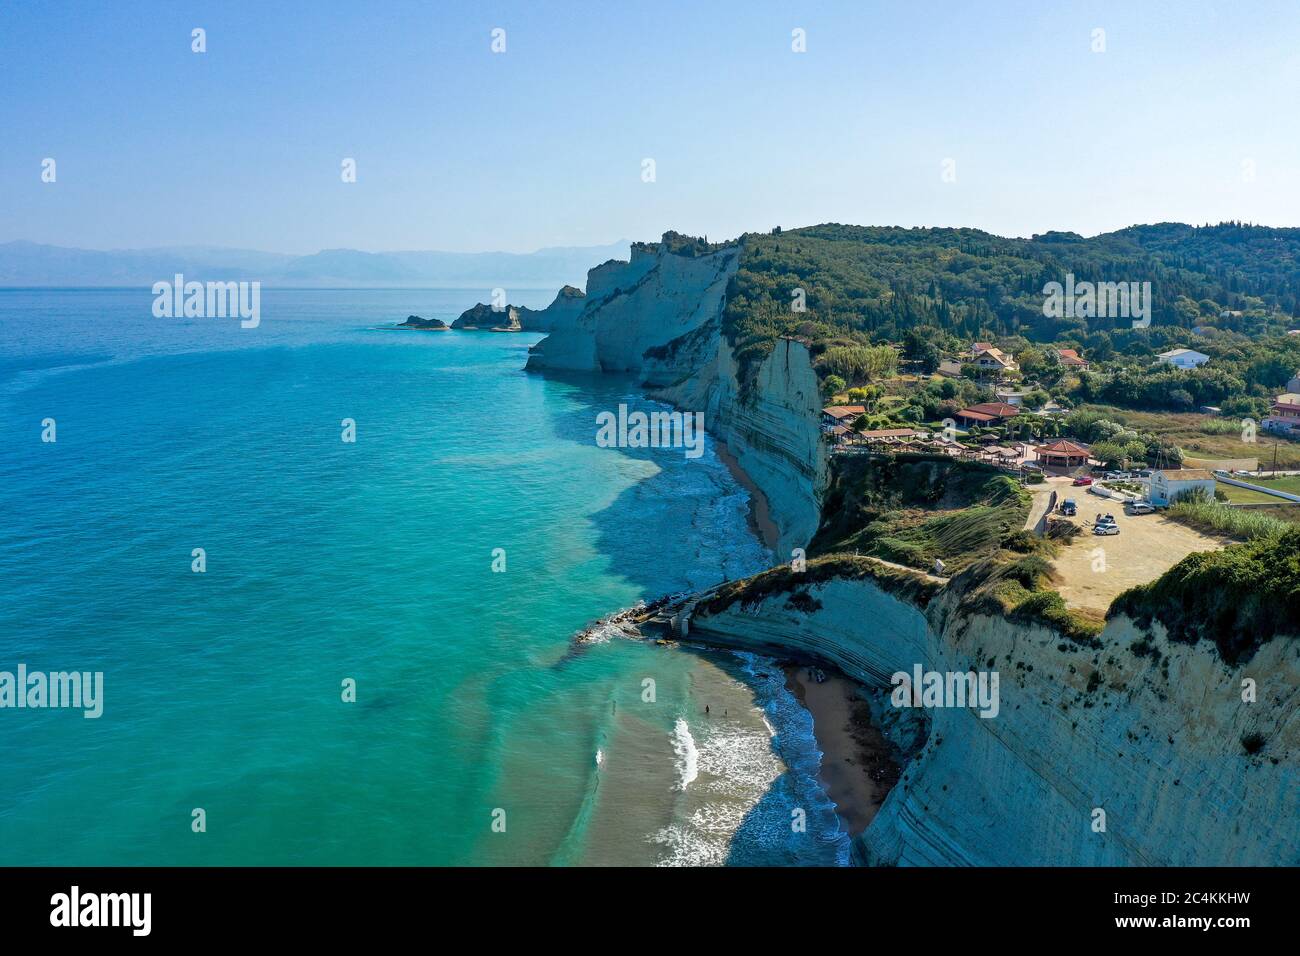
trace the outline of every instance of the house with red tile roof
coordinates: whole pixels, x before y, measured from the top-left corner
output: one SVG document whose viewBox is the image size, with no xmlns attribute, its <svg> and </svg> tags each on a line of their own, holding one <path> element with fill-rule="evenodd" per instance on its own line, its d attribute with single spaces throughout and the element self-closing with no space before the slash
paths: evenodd
<svg viewBox="0 0 1300 956">
<path fill-rule="evenodd" d="M 976 425 L 983 426 L 999 423 L 1020 414 L 1020 408 L 1005 402 L 989 402 L 973 405 L 958 412 L 956 417 L 967 425 Z"/>
<path fill-rule="evenodd" d="M 1061 365 L 1071 368 L 1081 370 L 1085 370 L 1089 367 L 1089 363 L 1080 356 L 1076 350 L 1072 349 L 1057 349 L 1056 353 Z"/>
<path fill-rule="evenodd" d="M 828 406 L 823 408 L 823 425 L 829 428 L 836 424 L 851 425 L 858 417 L 866 413 L 866 408 L 862 405 L 845 405 L 843 406 Z"/>
</svg>

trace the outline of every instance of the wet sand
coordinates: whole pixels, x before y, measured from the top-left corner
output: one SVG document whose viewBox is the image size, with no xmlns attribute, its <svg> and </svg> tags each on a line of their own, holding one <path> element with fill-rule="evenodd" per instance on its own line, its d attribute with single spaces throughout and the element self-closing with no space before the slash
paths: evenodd
<svg viewBox="0 0 1300 956">
<path fill-rule="evenodd" d="M 723 441 L 715 439 L 715 450 L 734 478 L 750 494 L 750 503 L 748 519 L 751 528 L 769 550 L 775 552 L 778 548 L 780 533 L 771 516 L 770 506 L 766 497 L 745 471 Z"/>
<path fill-rule="evenodd" d="M 788 664 L 784 666 L 788 687 L 813 717 L 815 738 L 823 755 L 819 777 L 851 836 L 857 836 L 868 826 L 899 776 L 899 768 L 894 762 L 888 743 L 871 721 L 869 705 L 856 695 L 857 685 L 838 672 L 822 667 L 826 680 L 819 684 L 809 676 L 809 666 Z"/>
</svg>

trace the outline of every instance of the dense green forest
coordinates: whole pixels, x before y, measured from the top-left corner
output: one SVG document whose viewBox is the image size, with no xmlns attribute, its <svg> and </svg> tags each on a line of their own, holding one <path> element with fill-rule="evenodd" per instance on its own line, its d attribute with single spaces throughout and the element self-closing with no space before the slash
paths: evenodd
<svg viewBox="0 0 1300 956">
<path fill-rule="evenodd" d="M 1090 381 L 1088 399 L 1163 406 L 1166 394 L 1176 392 L 1174 405 L 1219 401 L 1245 391 L 1243 369 L 1202 369 L 1188 382 L 1164 369 L 1168 381 L 1144 382 L 1141 370 L 1155 351 L 1180 345 L 1204 350 L 1202 336 L 1225 336 L 1220 345 L 1237 348 L 1263 337 L 1282 336 L 1300 311 L 1300 229 L 1278 229 L 1231 223 L 1201 227 L 1170 223 L 1132 227 L 1092 238 L 1057 231 L 1024 239 L 1001 238 L 978 230 L 823 225 L 742 237 L 742 259 L 729 287 L 722 325 L 744 368 L 764 358 L 780 335 L 793 335 L 810 342 L 816 355 L 841 346 L 904 342 L 912 331 L 911 356 L 933 364 L 943 342 L 1017 339 L 1024 344 L 1074 344 L 1122 367 L 1127 356 L 1134 368 L 1129 375 Z M 1049 317 L 1044 314 L 1045 284 L 1066 281 L 1067 272 L 1078 282 L 1151 282 L 1150 328 L 1133 329 L 1130 319 L 1108 317 Z M 1267 357 L 1241 355 L 1248 366 Z M 1276 385 L 1277 374 L 1266 374 L 1266 389 Z M 701 241 L 699 252 L 717 248 Z"/>
</svg>

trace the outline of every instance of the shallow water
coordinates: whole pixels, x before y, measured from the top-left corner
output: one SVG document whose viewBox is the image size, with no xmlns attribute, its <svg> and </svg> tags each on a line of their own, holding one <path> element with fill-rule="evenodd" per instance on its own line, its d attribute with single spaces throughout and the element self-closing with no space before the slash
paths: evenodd
<svg viewBox="0 0 1300 956">
<path fill-rule="evenodd" d="M 220 319 L 154 319 L 147 290 L 0 291 L 0 667 L 104 672 L 104 716 L 92 721 L 70 710 L 0 710 L 0 864 L 261 864 L 844 863 L 848 845 L 818 786 L 810 719 L 758 659 L 621 640 L 575 649 L 570 637 L 592 619 L 634 602 L 747 574 L 772 560 L 745 525 L 747 498 L 710 449 L 697 461 L 676 450 L 607 450 L 594 444 L 596 412 L 647 404 L 624 379 L 553 380 L 521 371 L 534 335 L 374 331 L 411 313 L 450 320 L 485 294 L 475 290 L 265 291 L 259 329 Z M 790 808 L 809 808 L 809 834 L 790 832 Z M 512 291 L 512 303 L 541 307 L 552 293 Z M 44 418 L 57 420 L 57 442 L 40 441 Z M 191 572 L 192 549 L 206 549 L 206 572 Z M 356 420 L 356 443 L 339 440 L 345 418 Z M 191 831 L 193 809 L 206 811 L 207 832 Z M 341 700 L 344 679 L 356 681 L 356 703 Z"/>
</svg>

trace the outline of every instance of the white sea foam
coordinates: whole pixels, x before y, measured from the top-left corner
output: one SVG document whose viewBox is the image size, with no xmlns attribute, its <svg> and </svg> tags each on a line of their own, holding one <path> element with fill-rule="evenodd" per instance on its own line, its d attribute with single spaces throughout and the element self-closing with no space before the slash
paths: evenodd
<svg viewBox="0 0 1300 956">
<path fill-rule="evenodd" d="M 755 708 L 759 723 L 747 721 L 706 724 L 696 729 L 700 736 L 698 742 L 691 740 L 694 751 L 694 769 L 690 776 L 698 781 L 682 804 L 679 819 L 652 835 L 651 840 L 664 848 L 658 864 L 670 866 L 723 865 L 731 855 L 733 837 L 751 812 L 785 770 L 782 760 L 773 752 L 771 729 L 759 708 Z M 676 732 L 674 744 L 680 774 L 683 765 Z M 678 720 L 678 731 L 685 726 L 685 720 Z M 733 682 L 737 689 L 745 686 L 739 682 Z"/>
<path fill-rule="evenodd" d="M 699 757 L 697 747 L 689 726 L 684 718 L 677 718 L 672 737 L 672 745 L 676 758 L 675 764 L 679 775 L 677 790 L 684 792 L 690 784 L 696 780 L 699 770 L 698 765 Z"/>
</svg>

